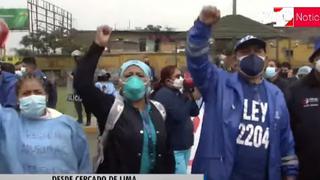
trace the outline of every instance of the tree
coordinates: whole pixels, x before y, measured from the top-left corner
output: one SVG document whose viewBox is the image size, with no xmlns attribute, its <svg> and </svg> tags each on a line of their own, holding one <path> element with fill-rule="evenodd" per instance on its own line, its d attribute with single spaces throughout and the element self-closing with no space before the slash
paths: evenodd
<svg viewBox="0 0 320 180">
<path fill-rule="evenodd" d="M 148 26 L 143 29 L 146 31 L 158 32 L 161 31 L 162 26 L 158 25 L 146 25 Z"/>
<path fill-rule="evenodd" d="M 23 37 L 19 44 L 23 45 L 25 48 L 29 48 L 31 47 L 39 54 L 47 54 L 49 50 L 48 47 L 47 36 L 49 35 L 44 31 L 39 31 L 35 33 L 31 33 Z"/>
<path fill-rule="evenodd" d="M 34 56 L 35 55 L 32 50 L 23 48 L 21 49 L 15 49 L 15 52 L 20 56 L 26 57 L 27 56 Z"/>
<path fill-rule="evenodd" d="M 31 33 L 23 37 L 21 41 L 20 40 L 20 44 L 24 46 L 24 47 L 25 48 L 16 50 L 17 54 L 25 54 L 26 50 L 31 47 L 32 47 L 33 51 L 35 51 L 37 55 L 38 54 L 46 55 L 51 53 L 56 54 L 57 49 L 61 48 L 62 49 L 62 53 L 65 54 L 69 55 L 73 50 L 78 49 L 82 49 L 81 45 L 76 44 L 74 40 L 73 39 L 76 32 L 76 30 L 71 30 L 71 33 L 67 36 L 63 36 L 61 32 L 62 32 L 60 28 L 50 33 L 48 33 L 44 31 L 39 31 L 35 33 Z"/>
</svg>

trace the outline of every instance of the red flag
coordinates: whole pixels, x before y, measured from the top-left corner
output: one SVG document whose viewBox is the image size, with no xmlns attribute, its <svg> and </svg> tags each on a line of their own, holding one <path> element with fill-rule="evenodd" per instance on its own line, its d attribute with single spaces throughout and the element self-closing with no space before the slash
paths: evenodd
<svg viewBox="0 0 320 180">
<path fill-rule="evenodd" d="M 9 31 L 9 29 L 5 21 L 1 19 L 0 20 L 0 48 L 4 48 L 5 47 L 5 43 L 8 37 Z"/>
<path fill-rule="evenodd" d="M 194 134 L 196 132 L 200 124 L 200 119 L 197 115 L 197 117 L 194 117 L 193 121 L 194 129 Z"/>
</svg>

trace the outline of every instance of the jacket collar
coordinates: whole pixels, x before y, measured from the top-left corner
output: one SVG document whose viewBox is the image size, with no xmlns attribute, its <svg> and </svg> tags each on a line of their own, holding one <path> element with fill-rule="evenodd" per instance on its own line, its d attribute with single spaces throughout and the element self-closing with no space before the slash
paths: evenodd
<svg viewBox="0 0 320 180">
<path fill-rule="evenodd" d="M 263 79 L 262 82 L 263 85 L 266 89 L 267 96 L 269 107 L 268 111 L 269 113 L 269 120 L 270 128 L 273 124 L 274 125 L 275 118 L 271 118 L 280 114 L 278 113 L 280 112 L 274 112 L 278 110 L 275 108 L 278 102 L 277 102 L 279 98 L 277 98 L 279 91 L 276 91 L 274 87 L 272 87 L 271 83 Z M 232 76 L 232 77 L 227 80 L 227 86 L 231 88 L 233 88 L 240 98 L 242 104 L 243 104 L 244 96 L 244 95 L 241 83 L 239 78 L 241 78 L 238 72 Z"/>
<path fill-rule="evenodd" d="M 241 83 L 239 82 L 241 81 L 240 78 L 242 78 L 239 73 L 234 73 L 236 74 L 233 74 L 231 78 L 228 78 L 227 82 L 227 86 L 236 90 L 236 91 L 239 95 L 241 98 L 242 100 L 244 97 Z M 264 87 L 268 89 L 267 93 L 269 93 L 270 92 L 275 94 L 277 92 L 273 91 L 269 91 L 270 87 L 270 82 L 267 82 L 267 80 L 263 79 L 261 83 L 262 83 Z"/>
<path fill-rule="evenodd" d="M 231 78 L 228 78 L 226 84 L 228 87 L 233 88 L 239 97 L 240 97 L 241 101 L 243 101 L 244 97 L 243 91 L 242 88 L 240 81 L 239 77 L 240 78 L 241 78 L 239 74 L 240 73 L 235 73 L 231 75 Z"/>
</svg>

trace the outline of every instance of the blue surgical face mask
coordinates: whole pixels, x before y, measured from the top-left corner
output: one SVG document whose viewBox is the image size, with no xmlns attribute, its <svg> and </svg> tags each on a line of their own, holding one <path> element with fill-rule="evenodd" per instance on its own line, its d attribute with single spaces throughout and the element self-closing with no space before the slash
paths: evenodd
<svg viewBox="0 0 320 180">
<path fill-rule="evenodd" d="M 265 78 L 269 79 L 275 77 L 277 73 L 276 70 L 276 68 L 274 67 L 267 67 L 265 73 Z"/>
<path fill-rule="evenodd" d="M 44 115 L 46 107 L 46 96 L 42 95 L 31 95 L 29 96 L 20 98 L 19 101 L 20 113 L 24 116 L 32 118 L 38 118 Z"/>
<path fill-rule="evenodd" d="M 263 71 L 264 67 L 264 62 L 265 58 L 261 56 L 259 56 L 255 54 L 253 54 L 239 58 L 240 62 L 240 70 L 248 76 L 249 76 L 253 77 L 258 75 Z"/>
<path fill-rule="evenodd" d="M 124 82 L 123 93 L 125 98 L 131 101 L 137 101 L 143 98 L 146 94 L 147 89 L 145 83 L 142 79 L 137 76 L 131 76 Z"/>
</svg>

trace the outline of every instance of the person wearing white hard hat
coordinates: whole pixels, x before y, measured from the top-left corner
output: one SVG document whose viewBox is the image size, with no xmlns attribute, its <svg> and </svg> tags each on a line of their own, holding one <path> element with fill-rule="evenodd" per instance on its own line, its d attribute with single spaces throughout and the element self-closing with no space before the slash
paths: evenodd
<svg viewBox="0 0 320 180">
<path fill-rule="evenodd" d="M 296 76 L 298 78 L 296 79 L 301 79 L 309 74 L 312 70 L 313 69 L 309 66 L 303 66 L 299 68 Z"/>
</svg>

